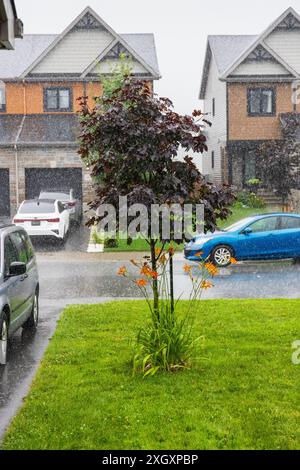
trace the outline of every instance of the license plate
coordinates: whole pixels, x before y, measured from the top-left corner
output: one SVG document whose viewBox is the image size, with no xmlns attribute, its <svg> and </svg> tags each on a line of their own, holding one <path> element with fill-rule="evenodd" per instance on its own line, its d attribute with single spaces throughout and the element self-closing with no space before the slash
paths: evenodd
<svg viewBox="0 0 300 470">
<path fill-rule="evenodd" d="M 31 224 L 33 226 L 40 226 L 41 224 L 41 222 L 39 221 L 32 221 Z"/>
</svg>

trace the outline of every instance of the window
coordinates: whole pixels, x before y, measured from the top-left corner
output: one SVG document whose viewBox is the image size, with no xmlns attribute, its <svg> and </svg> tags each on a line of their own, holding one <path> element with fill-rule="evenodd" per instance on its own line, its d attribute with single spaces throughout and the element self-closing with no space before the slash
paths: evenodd
<svg viewBox="0 0 300 470">
<path fill-rule="evenodd" d="M 255 222 L 251 225 L 248 227 L 251 228 L 253 233 L 267 232 L 276 230 L 278 226 L 277 221 L 278 223 L 278 218 L 276 217 L 270 217 L 262 219 L 261 219 Z"/>
<path fill-rule="evenodd" d="M 21 237 L 27 253 L 27 257 L 28 261 L 31 261 L 34 257 L 34 250 L 28 234 L 22 231 L 21 230 L 20 235 Z"/>
<path fill-rule="evenodd" d="M 18 261 L 23 263 L 27 264 L 29 260 L 25 244 L 24 245 L 24 240 L 22 237 L 20 232 L 14 232 L 11 234 L 11 238 L 18 252 Z"/>
<path fill-rule="evenodd" d="M 280 220 L 280 229 L 283 230 L 300 229 L 300 218 L 294 217 L 281 217 Z"/>
<path fill-rule="evenodd" d="M 55 213 L 55 201 L 27 201 L 29 202 L 25 202 L 19 210 L 20 215 L 21 214 L 32 214 Z"/>
<path fill-rule="evenodd" d="M 19 261 L 18 256 L 16 249 L 11 240 L 9 236 L 8 235 L 5 239 L 4 246 L 4 276 L 7 277 L 9 276 L 9 271 L 10 267 L 13 262 L 17 262 Z"/>
<path fill-rule="evenodd" d="M 0 112 L 5 112 L 6 110 L 6 97 L 5 88 L 1 87 L 0 88 Z"/>
<path fill-rule="evenodd" d="M 71 88 L 66 88 L 53 87 L 44 89 L 44 111 L 57 112 L 63 112 L 72 111 L 72 97 Z"/>
<path fill-rule="evenodd" d="M 275 100 L 275 90 L 272 88 L 252 88 L 248 90 L 248 115 L 253 116 L 270 116 L 274 115 L 276 111 Z"/>
<path fill-rule="evenodd" d="M 213 150 L 211 153 L 211 166 L 213 170 L 215 166 L 215 154 Z"/>
<path fill-rule="evenodd" d="M 215 110 L 216 112 L 215 105 L 215 98 L 213 98 L 212 101 L 212 116 L 215 117 Z"/>
</svg>

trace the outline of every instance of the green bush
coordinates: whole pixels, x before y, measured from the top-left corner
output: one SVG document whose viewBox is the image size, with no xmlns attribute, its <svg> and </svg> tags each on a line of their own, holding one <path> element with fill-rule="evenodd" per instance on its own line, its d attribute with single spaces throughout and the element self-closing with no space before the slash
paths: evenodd
<svg viewBox="0 0 300 470">
<path fill-rule="evenodd" d="M 244 191 L 239 192 L 237 195 L 237 202 L 238 202 L 244 206 L 246 206 L 250 208 L 262 208 L 266 207 L 266 205 L 264 201 L 261 197 L 254 193 L 249 191 L 244 190 Z"/>
</svg>

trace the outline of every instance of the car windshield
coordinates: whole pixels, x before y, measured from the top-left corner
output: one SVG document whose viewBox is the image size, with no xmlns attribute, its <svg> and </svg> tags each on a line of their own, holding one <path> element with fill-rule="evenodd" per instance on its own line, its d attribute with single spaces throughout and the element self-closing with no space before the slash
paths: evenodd
<svg viewBox="0 0 300 470">
<path fill-rule="evenodd" d="M 33 214 L 50 213 L 54 213 L 55 211 L 55 206 L 54 201 L 46 201 L 38 202 L 34 201 L 32 202 L 25 202 L 22 206 L 19 211 L 20 214 Z"/>
<path fill-rule="evenodd" d="M 47 192 L 41 192 L 40 194 L 40 198 L 43 199 L 64 200 L 69 200 L 70 198 L 70 194 L 66 192 L 53 192 L 49 191 Z"/>
<path fill-rule="evenodd" d="M 245 218 L 231 225 L 224 229 L 222 230 L 225 232 L 231 232 L 238 231 L 238 230 L 243 228 L 244 226 L 253 221 L 253 218 L 251 217 L 247 217 L 249 218 Z"/>
</svg>

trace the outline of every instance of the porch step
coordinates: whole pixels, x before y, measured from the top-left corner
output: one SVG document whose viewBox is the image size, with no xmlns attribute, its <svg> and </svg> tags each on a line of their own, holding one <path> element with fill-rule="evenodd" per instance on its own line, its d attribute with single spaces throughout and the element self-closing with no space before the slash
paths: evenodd
<svg viewBox="0 0 300 470">
<path fill-rule="evenodd" d="M 282 201 L 280 197 L 276 196 L 277 195 L 273 193 L 275 192 L 264 190 L 259 190 L 257 194 L 260 197 L 264 200 L 267 205 L 274 206 L 282 206 Z"/>
</svg>

